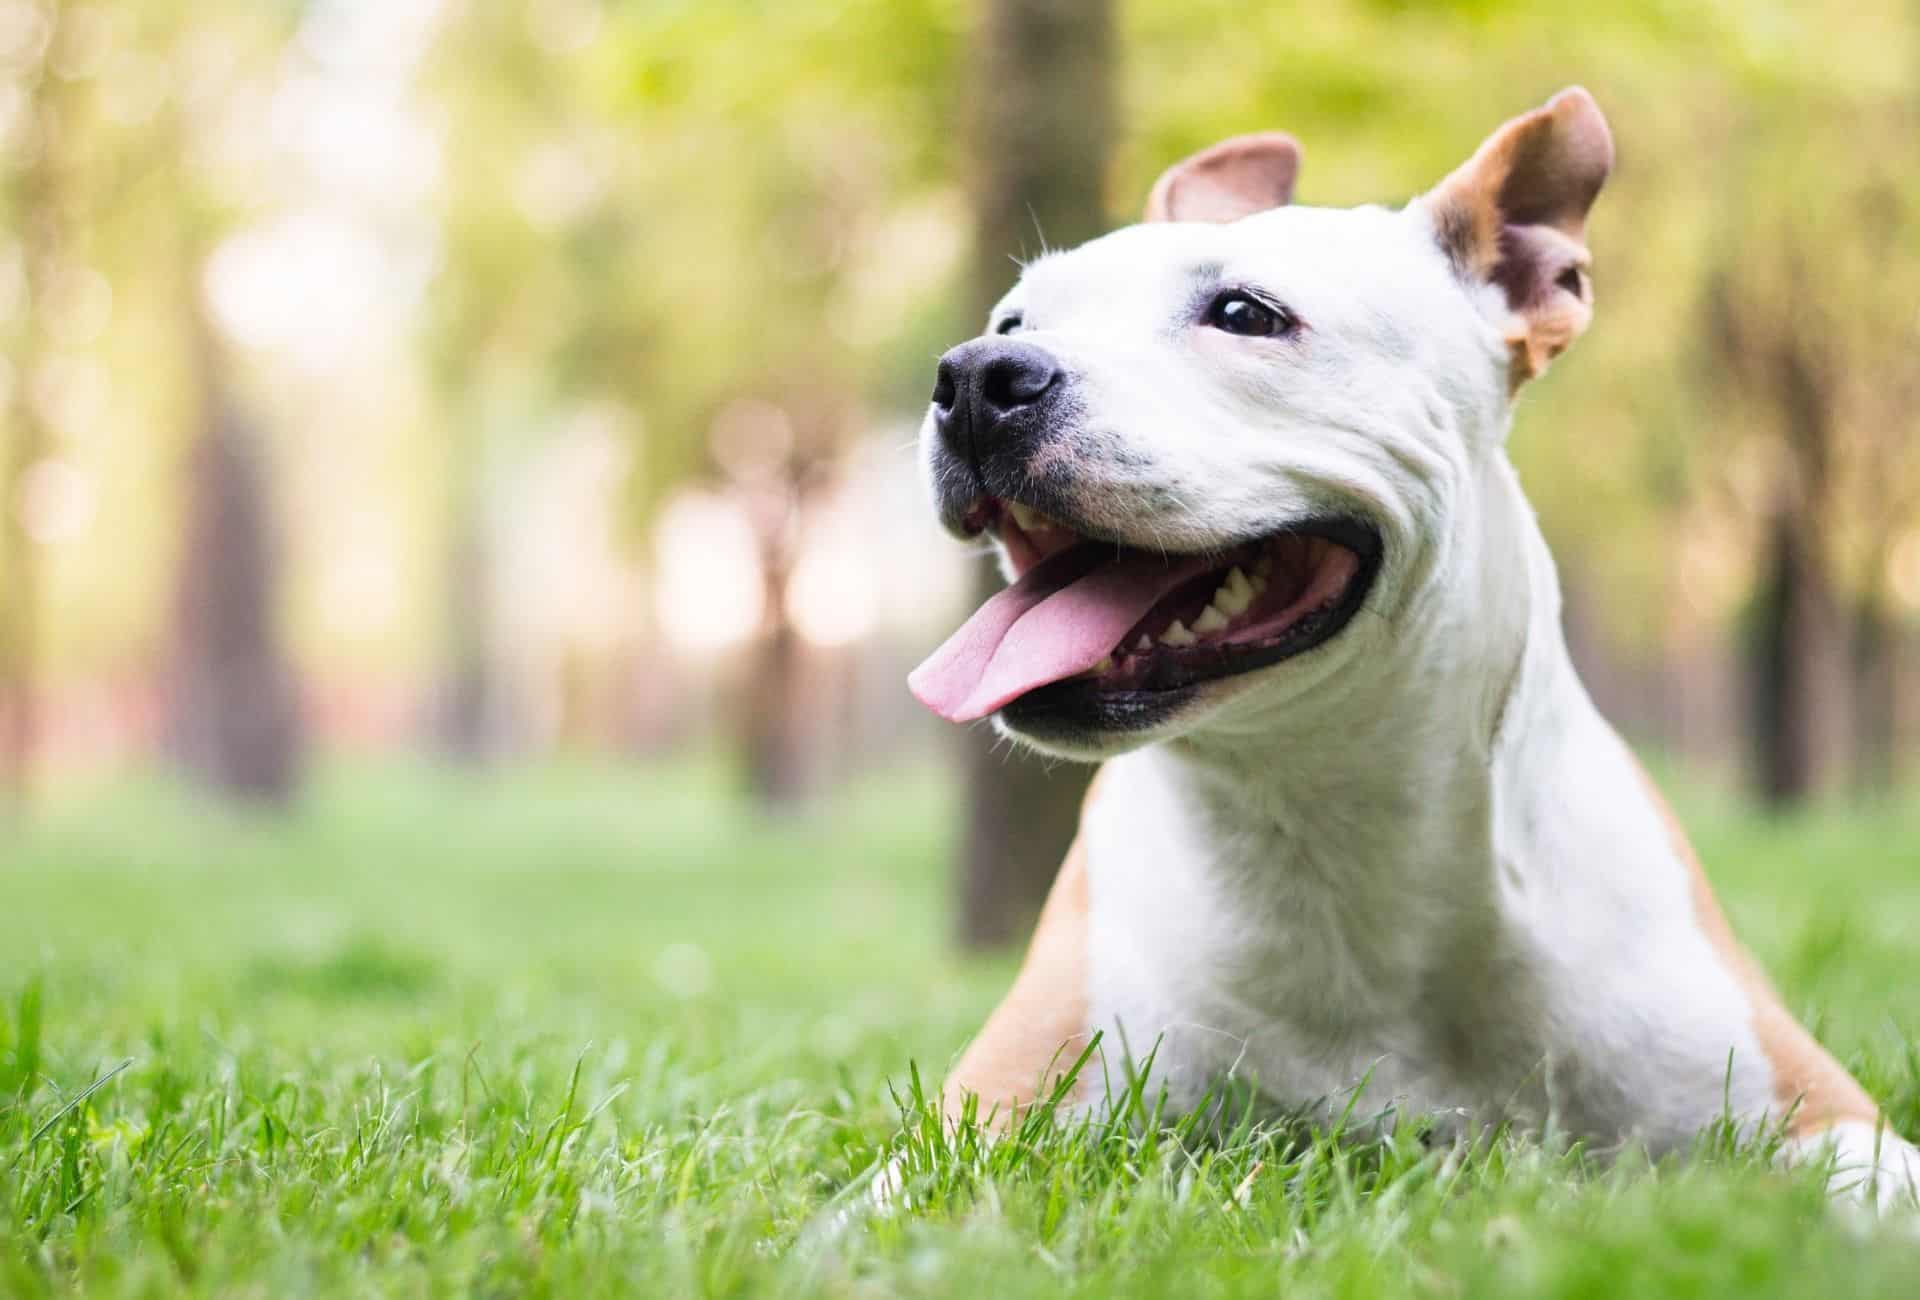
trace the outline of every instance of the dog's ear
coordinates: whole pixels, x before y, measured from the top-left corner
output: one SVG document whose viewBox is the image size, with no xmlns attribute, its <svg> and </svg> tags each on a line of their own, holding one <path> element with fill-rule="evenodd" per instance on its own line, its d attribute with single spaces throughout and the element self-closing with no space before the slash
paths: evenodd
<svg viewBox="0 0 1920 1300">
<path fill-rule="evenodd" d="M 1538 374 L 1587 327 L 1593 311 L 1585 233 L 1587 213 L 1613 166 L 1614 150 L 1607 122 L 1589 92 L 1576 86 L 1562 91 L 1540 108 L 1506 122 L 1463 164 L 1422 200 L 1430 212 L 1441 247 L 1469 282 L 1495 284 L 1503 291 L 1511 315 L 1506 332 L 1510 352 L 1509 391 Z"/>
<path fill-rule="evenodd" d="M 1289 203 L 1300 162 L 1300 148 L 1293 138 L 1277 131 L 1232 137 L 1191 156 L 1162 173 L 1146 201 L 1145 222 L 1189 221 L 1223 223 Z"/>
</svg>

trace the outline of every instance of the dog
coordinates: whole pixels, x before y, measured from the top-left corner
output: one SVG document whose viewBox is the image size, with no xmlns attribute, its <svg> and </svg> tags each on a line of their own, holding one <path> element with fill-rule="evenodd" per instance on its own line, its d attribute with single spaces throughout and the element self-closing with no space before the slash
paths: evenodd
<svg viewBox="0 0 1920 1300">
<path fill-rule="evenodd" d="M 1144 1056 L 1174 1106 L 1196 1106 L 1224 1081 L 1248 1082 L 1277 1113 L 1335 1114 L 1359 1088 L 1457 1142 L 1502 1126 L 1665 1154 L 1723 1119 L 1778 1137 L 1786 1160 L 1828 1160 L 1832 1186 L 1878 1203 L 1914 1195 L 1920 1152 L 1888 1130 L 1873 1099 L 1794 1019 L 1733 936 L 1684 834 L 1627 747 L 1596 710 L 1568 659 L 1555 566 L 1504 448 L 1517 392 L 1581 335 L 1593 313 L 1587 217 L 1614 163 L 1612 133 L 1592 96 L 1576 86 L 1504 124 L 1434 189 L 1397 209 L 1289 207 L 1300 150 L 1279 132 L 1234 137 L 1172 166 L 1153 187 L 1142 223 L 1028 264 L 979 337 L 944 354 L 921 435 L 922 467 L 943 525 L 962 539 L 992 538 L 1010 580 L 908 679 L 917 699 L 955 723 L 991 717 L 1002 734 L 1046 754 L 1102 764 L 1014 986 L 951 1071 L 942 1104 L 1004 1121 L 1054 1091 L 1089 1109 L 1100 1068 L 1067 1074 L 1090 1042 Z"/>
</svg>

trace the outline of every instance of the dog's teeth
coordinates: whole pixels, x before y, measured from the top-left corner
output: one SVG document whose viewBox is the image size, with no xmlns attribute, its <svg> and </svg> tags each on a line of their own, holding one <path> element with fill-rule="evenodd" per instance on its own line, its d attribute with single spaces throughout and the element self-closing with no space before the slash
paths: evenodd
<svg viewBox="0 0 1920 1300">
<path fill-rule="evenodd" d="M 1134 647 L 1135 651 L 1141 653 L 1151 652 L 1153 643 L 1151 637 L 1147 634 L 1142 633 Z"/>
<path fill-rule="evenodd" d="M 1257 575 L 1250 580 L 1251 590 L 1256 597 L 1265 593 L 1269 587 L 1268 579 L 1261 575 Z"/>
<path fill-rule="evenodd" d="M 1202 635 L 1208 635 L 1225 630 L 1229 625 L 1230 621 L 1228 617 L 1213 605 L 1209 604 L 1196 619 L 1193 630 Z"/>
<path fill-rule="evenodd" d="M 1185 647 L 1195 645 L 1198 638 L 1177 618 L 1159 637 L 1160 644 L 1177 647 Z"/>
<path fill-rule="evenodd" d="M 1024 532 L 1032 531 L 1040 521 L 1039 513 L 1019 502 L 1007 502 L 1007 508 L 1017 527 Z"/>
<path fill-rule="evenodd" d="M 1254 592 L 1241 568 L 1235 567 L 1230 572 L 1227 579 L 1215 593 L 1211 603 L 1231 617 L 1236 617 L 1245 612 L 1252 602 Z"/>
<path fill-rule="evenodd" d="M 1104 674 L 1112 670 L 1114 666 L 1114 659 L 1110 656 L 1101 659 L 1094 667 L 1092 671 L 1098 674 Z"/>
</svg>

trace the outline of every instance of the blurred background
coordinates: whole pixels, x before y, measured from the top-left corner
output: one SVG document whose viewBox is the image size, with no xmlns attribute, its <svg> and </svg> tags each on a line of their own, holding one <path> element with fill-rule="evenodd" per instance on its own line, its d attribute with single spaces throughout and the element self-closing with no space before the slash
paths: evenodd
<svg viewBox="0 0 1920 1300">
<path fill-rule="evenodd" d="M 975 331 L 1022 256 L 1129 221 L 1162 166 L 1228 133 L 1280 127 L 1304 143 L 1303 203 L 1401 202 L 1439 179 L 1502 120 L 1579 81 L 1613 121 L 1620 162 L 1592 223 L 1599 315 L 1580 347 L 1525 396 L 1511 448 L 1564 571 L 1569 635 L 1595 697 L 1632 738 L 1770 804 L 1883 799 L 1915 781 L 1920 689 L 1920 3 L 1644 0 L 1573 10 L 1485 0 L 1249 4 L 1214 0 L 132 0 L 0 0 L 0 834 L 157 772 L 264 820 L 299 816 L 313 774 L 400 762 L 484 773 L 456 801 L 575 762 L 658 789 L 676 763 L 719 774 L 723 817 L 817 820 L 841 784 L 911 771 L 964 795 L 917 829 L 950 868 L 953 934 L 986 945 L 1017 935 L 1058 860 L 1080 781 L 923 717 L 902 680 L 993 578 L 986 561 L 937 533 L 916 480 L 912 444 L 938 352 Z"/>
</svg>

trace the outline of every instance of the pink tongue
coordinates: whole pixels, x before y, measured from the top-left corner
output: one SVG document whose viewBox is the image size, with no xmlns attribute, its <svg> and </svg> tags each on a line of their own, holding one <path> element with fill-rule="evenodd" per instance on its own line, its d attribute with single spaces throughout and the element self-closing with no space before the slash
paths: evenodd
<svg viewBox="0 0 1920 1300">
<path fill-rule="evenodd" d="M 1051 556 L 988 601 L 908 677 L 909 691 L 930 710 L 949 721 L 964 722 L 984 717 L 1033 689 L 1089 670 L 1106 657 L 1154 605 L 1182 583 L 1218 564 L 1203 557 L 1162 557 L 1129 550 L 1116 559 L 1100 561 L 1085 547 Z"/>
</svg>

